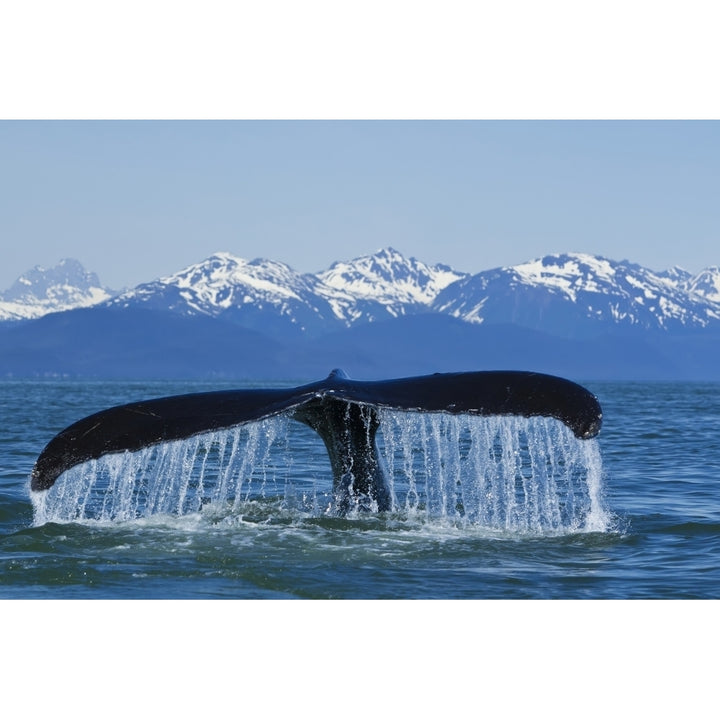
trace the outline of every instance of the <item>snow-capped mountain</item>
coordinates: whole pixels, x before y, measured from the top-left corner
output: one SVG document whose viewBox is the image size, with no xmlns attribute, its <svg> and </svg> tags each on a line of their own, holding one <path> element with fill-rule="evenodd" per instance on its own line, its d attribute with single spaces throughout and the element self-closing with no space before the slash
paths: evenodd
<svg viewBox="0 0 720 720">
<path fill-rule="evenodd" d="M 117 307 L 143 307 L 168 310 L 188 315 L 207 315 L 233 321 L 245 327 L 262 330 L 275 335 L 291 330 L 309 334 L 317 334 L 359 323 L 392 318 L 421 309 L 427 311 L 431 302 L 445 286 L 465 276 L 444 266 L 429 266 L 412 258 L 408 260 L 395 250 L 388 249 L 347 262 L 334 263 L 327 271 L 315 274 L 299 274 L 285 264 L 264 259 L 246 260 L 227 253 L 216 253 L 209 258 L 167 277 L 142 285 L 113 299 L 110 304 Z"/>
<path fill-rule="evenodd" d="M 693 277 L 687 278 L 683 286 L 687 291 L 715 303 L 720 303 L 720 267 L 714 266 L 701 271 L 697 276 Z"/>
<path fill-rule="evenodd" d="M 139 286 L 114 298 L 109 304 L 116 307 L 145 307 L 151 309 L 169 310 L 186 315 L 206 315 L 232 321 L 249 328 L 256 328 L 272 334 L 287 332 L 310 333 L 334 323 L 337 319 L 333 308 L 324 296 L 320 281 L 315 276 L 297 273 L 285 264 L 269 260 L 257 259 L 249 261 L 226 253 L 217 253 L 201 262 L 190 266 L 174 274 Z"/>
<path fill-rule="evenodd" d="M 508 323 L 545 331 L 568 337 L 595 334 L 602 328 L 631 327 L 647 330 L 698 329 L 720 322 L 720 304 L 716 284 L 720 275 L 709 270 L 695 277 L 677 268 L 665 273 L 657 273 L 626 261 L 618 262 L 587 254 L 571 253 L 548 256 L 518 265 L 486 271 L 454 283 L 439 294 L 433 306 L 435 310 L 472 323 Z"/>
<path fill-rule="evenodd" d="M 419 309 L 426 311 L 440 292 L 453 283 L 468 276 L 443 265 L 430 266 L 411 257 L 407 259 L 391 247 L 377 251 L 374 255 L 360 257 L 346 262 L 335 262 L 325 271 L 317 274 L 325 285 L 352 298 L 354 303 L 349 307 L 336 303 L 336 314 L 350 324 L 362 319 L 370 321 L 403 315 Z"/>
<path fill-rule="evenodd" d="M 469 276 L 443 265 L 428 265 L 388 247 L 368 256 L 333 263 L 327 270 L 313 274 L 300 274 L 284 263 L 264 259 L 246 260 L 227 253 L 217 253 L 200 262 L 116 296 L 101 286 L 96 274 L 86 272 L 76 260 L 65 260 L 49 271 L 38 267 L 24 274 L 8 291 L 0 295 L 0 320 L 32 319 L 53 312 L 101 304 L 115 309 L 142 308 L 188 316 L 219 318 L 282 340 L 285 335 L 314 337 L 354 326 L 421 313 L 445 314 L 470 324 L 512 324 L 565 337 L 591 337 L 615 328 L 668 331 L 720 327 L 720 269 L 713 267 L 694 275 L 679 267 L 657 273 L 632 263 L 579 253 L 551 255 L 514 266 L 497 268 Z"/>
<path fill-rule="evenodd" d="M 693 279 L 692 273 L 678 266 L 674 266 L 673 268 L 655 273 L 660 278 L 666 279 L 683 288 L 685 284 Z"/>
<path fill-rule="evenodd" d="M 59 312 L 76 308 L 93 306 L 108 300 L 114 292 L 102 286 L 96 274 L 85 270 L 76 259 L 63 259 L 54 267 L 47 269 L 37 266 L 20 276 L 8 290 L 0 294 L 0 320 L 23 320 L 37 318 L 52 312 Z"/>
</svg>

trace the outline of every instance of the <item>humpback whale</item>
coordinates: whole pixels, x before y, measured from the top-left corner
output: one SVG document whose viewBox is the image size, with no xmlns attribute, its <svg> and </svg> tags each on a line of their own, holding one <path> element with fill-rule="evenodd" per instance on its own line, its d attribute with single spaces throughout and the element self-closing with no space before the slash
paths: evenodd
<svg viewBox="0 0 720 720">
<path fill-rule="evenodd" d="M 340 513 L 355 503 L 385 511 L 391 508 L 391 496 L 375 442 L 380 422 L 379 407 L 414 412 L 439 412 L 452 414 L 542 416 L 552 417 L 567 425 L 579 439 L 596 437 L 602 422 L 602 410 L 596 397 L 585 388 L 561 377 L 525 371 L 484 371 L 449 373 L 376 381 L 362 381 L 349 378 L 342 370 L 335 369 L 326 379 L 294 388 L 240 389 L 178 395 L 135 402 L 106 409 L 77 421 L 53 437 L 40 454 L 31 473 L 31 491 L 48 491 L 63 472 L 81 463 L 112 453 L 135 451 L 148 446 L 232 427 L 282 413 L 312 428 L 322 438 L 327 450 L 333 477 L 333 492 Z"/>
</svg>

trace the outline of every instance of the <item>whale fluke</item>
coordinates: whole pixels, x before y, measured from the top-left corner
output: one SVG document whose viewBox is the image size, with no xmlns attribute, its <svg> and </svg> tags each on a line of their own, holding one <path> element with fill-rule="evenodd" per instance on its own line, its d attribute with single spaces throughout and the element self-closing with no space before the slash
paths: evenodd
<svg viewBox="0 0 720 720">
<path fill-rule="evenodd" d="M 377 407 L 409 411 L 483 415 L 549 416 L 563 422 L 578 438 L 587 439 L 596 436 L 601 427 L 602 412 L 597 398 L 586 389 L 566 379 L 538 373 L 518 371 L 488 371 L 451 373 L 377 381 L 351 380 L 342 370 L 334 370 L 326 379 L 295 388 L 243 389 L 179 395 L 136 402 L 106 409 L 80 420 L 63 430 L 50 441 L 38 457 L 31 475 L 31 490 L 38 491 L 48 490 L 63 472 L 81 463 L 107 454 L 138 450 L 144 447 L 227 428 L 283 413 L 313 428 L 322 438 L 327 448 L 334 479 L 334 490 L 341 508 L 350 495 L 368 498 L 381 510 L 390 509 L 390 498 L 375 444 L 375 436 L 380 423 Z"/>
</svg>

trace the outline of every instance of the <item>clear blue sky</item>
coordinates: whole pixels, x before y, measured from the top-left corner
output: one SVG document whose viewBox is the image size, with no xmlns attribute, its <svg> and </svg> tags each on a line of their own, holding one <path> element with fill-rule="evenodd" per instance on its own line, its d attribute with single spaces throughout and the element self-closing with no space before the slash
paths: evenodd
<svg viewBox="0 0 720 720">
<path fill-rule="evenodd" d="M 4 121 L 0 123 L 0 236 L 2 244 L 0 288 L 7 288 L 20 273 L 37 264 L 49 267 L 64 257 L 76 257 L 110 287 L 130 286 L 177 270 L 222 249 L 246 258 L 265 257 L 283 261 L 300 271 L 319 271 L 336 259 L 347 259 L 388 246 L 427 262 L 445 262 L 460 270 L 472 272 L 519 262 L 552 252 L 579 251 L 634 261 L 657 270 L 678 264 L 692 271 L 720 263 L 720 121 Z"/>
</svg>

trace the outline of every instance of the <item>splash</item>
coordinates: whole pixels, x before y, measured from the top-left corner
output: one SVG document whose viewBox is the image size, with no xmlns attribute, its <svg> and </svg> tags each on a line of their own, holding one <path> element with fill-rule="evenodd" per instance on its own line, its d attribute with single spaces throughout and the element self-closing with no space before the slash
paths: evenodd
<svg viewBox="0 0 720 720">
<path fill-rule="evenodd" d="M 392 494 L 392 513 L 418 519 L 516 534 L 555 534 L 607 530 L 610 521 L 602 501 L 602 464 L 596 440 L 580 441 L 560 422 L 547 418 L 489 417 L 381 410 L 377 443 Z M 320 439 L 311 431 L 283 414 L 221 431 L 89 461 L 64 473 L 50 490 L 33 493 L 34 523 L 87 521 L 116 522 L 161 515 L 186 515 L 209 510 L 240 515 L 252 504 L 267 499 L 305 517 L 334 514 L 329 463 Z"/>
<path fill-rule="evenodd" d="M 277 492 L 278 485 L 292 469 L 292 456 L 287 445 L 289 417 L 279 416 L 221 431 L 196 436 L 188 439 L 151 446 L 138 451 L 110 454 L 74 467 L 62 475 L 50 490 L 32 493 L 35 525 L 88 519 L 110 522 L 123 521 L 156 515 L 183 515 L 199 511 L 206 506 L 224 506 L 230 503 L 235 508 L 254 497 Z"/>
<path fill-rule="evenodd" d="M 515 533 L 603 531 L 609 527 L 609 516 L 602 503 L 602 464 L 597 440 L 578 440 L 563 424 L 550 418 L 478 417 L 432 413 L 410 414 L 386 411 L 381 416 L 381 446 L 393 495 L 398 508 L 410 514 L 421 513 L 429 517 L 451 519 L 455 522 Z"/>
</svg>

